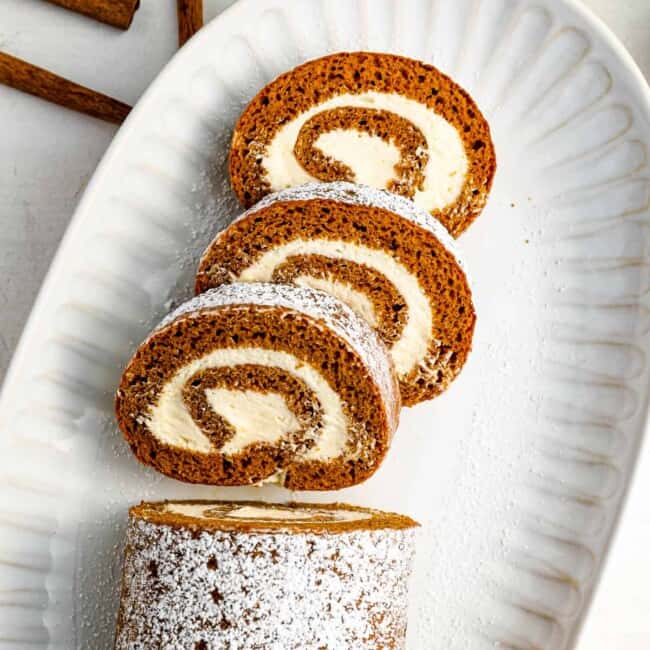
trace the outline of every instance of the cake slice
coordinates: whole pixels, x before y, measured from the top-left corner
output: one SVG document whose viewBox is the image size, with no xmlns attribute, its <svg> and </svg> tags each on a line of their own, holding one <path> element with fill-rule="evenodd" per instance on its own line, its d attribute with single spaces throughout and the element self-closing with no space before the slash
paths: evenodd
<svg viewBox="0 0 650 650">
<path fill-rule="evenodd" d="M 189 650 L 232 648 L 251 650 L 356 649 L 363 650 L 404 649 L 406 636 L 408 581 L 413 564 L 416 522 L 407 517 L 343 504 L 297 504 L 279 505 L 257 502 L 231 502 L 181 501 L 144 504 L 131 508 L 126 543 L 122 593 L 115 650 L 134 650 L 144 648 L 181 648 Z"/>
<path fill-rule="evenodd" d="M 138 459 L 171 477 L 189 482 L 219 485 L 247 485 L 270 481 L 294 490 L 338 489 L 364 481 L 377 469 L 387 451 L 398 422 L 400 404 L 399 391 L 388 351 L 368 324 L 334 296 L 309 288 L 261 283 L 230 284 L 207 292 L 176 309 L 140 346 L 124 371 L 116 400 L 117 419 L 125 437 Z"/>
<path fill-rule="evenodd" d="M 228 282 L 267 281 L 298 284 L 326 291 L 342 300 L 373 326 L 389 348 L 399 381 L 403 405 L 412 405 L 440 394 L 460 372 L 471 348 L 475 317 L 470 287 L 453 240 L 439 222 L 408 199 L 377 189 L 345 182 L 309 184 L 268 195 L 218 235 L 203 254 L 196 279 L 197 293 Z"/>
<path fill-rule="evenodd" d="M 486 202 L 496 168 L 496 159 L 488 124 L 469 94 L 449 78 L 432 66 L 412 59 L 385 53 L 354 52 L 333 54 L 304 64 L 282 75 L 262 89 L 246 108 L 236 124 L 230 152 L 230 172 L 232 187 L 244 205 L 249 208 L 267 193 L 317 180 L 328 182 L 339 180 L 350 181 L 386 189 L 414 200 L 417 205 L 438 218 L 455 238 L 463 232 L 480 213 Z"/>
</svg>

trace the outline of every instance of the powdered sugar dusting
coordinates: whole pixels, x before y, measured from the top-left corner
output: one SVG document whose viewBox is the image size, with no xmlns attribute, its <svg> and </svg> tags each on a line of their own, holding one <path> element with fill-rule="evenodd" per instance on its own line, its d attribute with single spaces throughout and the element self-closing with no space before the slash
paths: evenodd
<svg viewBox="0 0 650 650">
<path fill-rule="evenodd" d="M 132 516 L 129 524 L 124 572 L 124 588 L 115 650 L 133 650 L 157 647 L 297 650 L 322 647 L 331 650 L 390 648 L 404 649 L 405 642 L 408 584 L 414 557 L 414 529 L 359 530 L 341 533 L 289 531 L 269 533 L 196 529 L 157 524 Z"/>
<path fill-rule="evenodd" d="M 392 361 L 386 348 L 374 330 L 349 307 L 329 294 L 307 287 L 269 283 L 235 283 L 223 285 L 199 295 L 181 305 L 161 322 L 155 331 L 163 328 L 181 316 L 190 316 L 202 311 L 226 306 L 241 305 L 255 305 L 274 306 L 299 311 L 322 323 L 341 337 L 358 353 L 381 392 L 391 423 L 395 424 L 399 402 L 398 391 L 393 369 Z"/>
</svg>

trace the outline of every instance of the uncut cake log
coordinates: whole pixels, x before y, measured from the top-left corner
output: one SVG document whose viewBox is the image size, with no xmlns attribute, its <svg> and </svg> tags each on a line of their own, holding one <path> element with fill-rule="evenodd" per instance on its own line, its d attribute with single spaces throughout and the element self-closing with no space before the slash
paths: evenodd
<svg viewBox="0 0 650 650">
<path fill-rule="evenodd" d="M 400 405 L 399 391 L 388 351 L 368 324 L 340 301 L 326 293 L 309 288 L 263 283 L 229 284 L 196 297 L 170 314 L 139 348 L 125 369 L 116 398 L 117 419 L 126 439 L 139 460 L 178 480 L 215 485 L 247 485 L 270 481 L 291 489 L 337 489 L 358 483 L 369 477 L 378 467 L 386 453 L 397 425 Z"/>
<path fill-rule="evenodd" d="M 230 172 L 232 187 L 245 206 L 250 207 L 267 193 L 313 181 L 351 181 L 386 189 L 414 200 L 416 204 L 438 218 L 456 238 L 480 213 L 486 203 L 496 168 L 496 160 L 488 123 L 468 93 L 433 66 L 408 58 L 382 53 L 354 52 L 333 54 L 304 64 L 282 75 L 262 89 L 246 108 L 236 124 L 230 152 Z"/>
<path fill-rule="evenodd" d="M 401 649 L 405 647 L 408 582 L 413 560 L 416 522 L 404 516 L 339 504 L 300 504 L 278 505 L 250 502 L 191 502 L 145 503 L 130 509 L 116 650 L 134 650 L 144 648 L 181 648 L 189 650 L 232 648 L 251 650 L 326 648 L 330 650 Z"/>
<path fill-rule="evenodd" d="M 400 384 L 402 403 L 410 405 L 439 395 L 460 372 L 471 348 L 475 319 L 470 287 L 453 240 L 440 222 L 407 199 L 378 189 L 343 182 L 309 184 L 268 195 L 218 235 L 203 254 L 196 279 L 197 293 L 228 282 L 245 281 L 270 281 L 297 284 L 327 291 L 345 302 L 374 327 L 390 350 Z"/>
</svg>

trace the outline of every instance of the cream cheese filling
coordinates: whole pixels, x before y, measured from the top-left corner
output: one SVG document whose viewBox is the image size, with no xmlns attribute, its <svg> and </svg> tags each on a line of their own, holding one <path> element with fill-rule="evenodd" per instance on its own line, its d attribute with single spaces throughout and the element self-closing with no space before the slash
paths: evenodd
<svg viewBox="0 0 650 650">
<path fill-rule="evenodd" d="M 313 447 L 299 457 L 305 460 L 324 460 L 338 457 L 346 451 L 348 423 L 340 397 L 331 387 L 324 377 L 311 365 L 286 352 L 252 347 L 217 349 L 179 369 L 163 388 L 156 403 L 152 405 L 144 421 L 150 432 L 160 441 L 166 444 L 201 453 L 214 453 L 216 448 L 195 422 L 183 401 L 183 389 L 194 374 L 207 369 L 252 364 L 281 369 L 304 381 L 318 399 L 321 409 L 321 427 Z M 222 413 L 237 434 L 218 451 L 229 454 L 237 453 L 250 443 L 280 434 L 280 429 L 286 426 L 285 435 L 295 425 L 283 409 L 287 405 L 281 397 L 282 403 L 267 400 L 264 404 L 267 416 L 277 419 L 271 425 L 272 434 L 265 432 L 266 423 L 257 430 L 257 434 L 253 431 L 254 421 L 242 413 L 234 413 L 238 405 L 248 409 L 244 402 L 251 406 L 250 398 L 242 395 L 232 396 L 237 391 L 228 391 L 227 403 L 219 403 L 216 398 L 224 396 L 209 388 L 205 395 L 215 410 Z M 273 411 L 272 406 L 279 406 L 278 411 Z M 237 422 L 242 428 L 238 430 Z"/>
<path fill-rule="evenodd" d="M 355 172 L 355 182 L 375 187 L 386 187 L 395 176 L 395 166 L 400 160 L 400 150 L 391 142 L 387 142 L 380 137 L 363 132 L 352 130 L 337 129 L 332 131 L 322 133 L 313 145 L 335 160 L 342 162 Z M 372 164 L 367 163 L 372 160 Z"/>
<path fill-rule="evenodd" d="M 235 435 L 222 446 L 221 453 L 233 455 L 252 443 L 276 443 L 289 434 L 298 430 L 301 426 L 294 413 L 289 409 L 283 396 L 276 393 L 266 393 L 250 390 L 236 390 L 220 388 L 205 390 L 207 400 L 213 410 L 227 421 L 235 431 Z"/>
<path fill-rule="evenodd" d="M 294 284 L 309 287 L 326 292 L 345 303 L 374 328 L 378 326 L 377 317 L 374 306 L 367 296 L 363 292 L 356 290 L 353 286 L 348 283 L 335 280 L 315 277 L 303 274 L 296 277 L 293 281 Z"/>
<path fill-rule="evenodd" d="M 165 507 L 165 511 L 174 514 L 178 514 L 199 519 L 234 519 L 246 521 L 290 521 L 294 523 L 312 523 L 320 521 L 353 521 L 369 519 L 371 515 L 367 513 L 350 510 L 332 510 L 315 508 L 297 508 L 252 506 L 248 505 L 200 504 L 168 503 Z"/>
<path fill-rule="evenodd" d="M 273 191 L 318 180 L 306 172 L 293 153 L 293 149 L 301 128 L 313 116 L 325 110 L 341 107 L 355 107 L 385 110 L 399 115 L 408 120 L 421 131 L 427 142 L 429 159 L 425 169 L 423 189 L 415 192 L 414 203 L 428 211 L 443 208 L 457 199 L 461 192 L 468 167 L 467 158 L 462 140 L 455 127 L 434 111 L 418 101 L 397 94 L 370 91 L 358 94 L 342 94 L 312 107 L 281 127 L 268 145 L 262 163 L 267 179 Z M 394 170 L 387 180 L 387 164 L 394 155 L 391 150 L 394 145 L 371 143 L 365 137 L 357 138 L 341 134 L 341 128 L 321 135 L 315 144 L 325 153 L 346 164 L 355 172 L 357 181 L 385 188 L 386 181 L 395 176 Z M 366 155 L 373 149 L 376 155 Z M 351 151 L 360 146 L 359 153 Z"/>
<path fill-rule="evenodd" d="M 404 376 L 425 359 L 432 337 L 432 310 L 427 297 L 416 277 L 392 256 L 383 251 L 350 242 L 321 239 L 306 240 L 296 239 L 271 249 L 240 274 L 239 280 L 249 282 L 271 280 L 275 269 L 293 255 L 321 255 L 336 259 L 344 259 L 368 266 L 383 274 L 393 285 L 405 300 L 408 308 L 408 316 L 400 338 L 395 341 L 390 351 L 398 376 Z M 354 301 L 350 306 L 355 309 Z"/>
</svg>

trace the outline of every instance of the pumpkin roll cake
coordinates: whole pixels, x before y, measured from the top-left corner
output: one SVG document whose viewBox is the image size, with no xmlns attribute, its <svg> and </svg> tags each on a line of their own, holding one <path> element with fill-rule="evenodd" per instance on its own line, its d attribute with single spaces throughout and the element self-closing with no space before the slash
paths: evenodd
<svg viewBox="0 0 650 650">
<path fill-rule="evenodd" d="M 304 64 L 282 75 L 263 88 L 244 110 L 235 127 L 230 154 L 230 173 L 233 189 L 245 206 L 250 207 L 267 193 L 317 180 L 327 182 L 342 180 L 383 188 L 411 199 L 420 207 L 438 218 L 455 238 L 462 233 L 480 213 L 486 203 L 496 168 L 496 158 L 488 124 L 469 94 L 448 77 L 432 66 L 412 59 L 385 53 L 354 52 L 333 54 Z"/>
<path fill-rule="evenodd" d="M 269 281 L 307 286 L 328 292 L 347 304 L 374 327 L 390 351 L 399 381 L 402 403 L 412 405 L 440 394 L 460 372 L 471 348 L 475 319 L 471 290 L 454 242 L 440 222 L 409 200 L 386 191 L 345 182 L 309 184 L 268 195 L 218 235 L 203 254 L 196 279 L 196 292 L 231 282 Z"/>
<path fill-rule="evenodd" d="M 345 650 L 404 649 L 406 636 L 408 583 L 412 569 L 417 523 L 408 517 L 342 504 L 296 504 L 278 505 L 259 502 L 178 501 L 142 504 L 130 509 L 115 650 L 134 650 L 144 648 L 181 648 L 192 650 L 234 648 L 250 650 L 323 648 Z"/>
<path fill-rule="evenodd" d="M 293 490 L 337 489 L 359 483 L 373 474 L 385 456 L 398 422 L 400 403 L 399 390 L 388 350 L 368 324 L 338 299 L 312 288 L 262 283 L 236 283 L 214 289 L 194 298 L 169 315 L 138 349 L 124 371 L 116 400 L 117 419 L 126 439 L 139 460 L 169 476 L 188 482 L 228 486 L 273 482 Z"/>
</svg>

